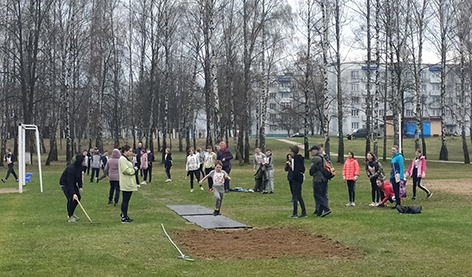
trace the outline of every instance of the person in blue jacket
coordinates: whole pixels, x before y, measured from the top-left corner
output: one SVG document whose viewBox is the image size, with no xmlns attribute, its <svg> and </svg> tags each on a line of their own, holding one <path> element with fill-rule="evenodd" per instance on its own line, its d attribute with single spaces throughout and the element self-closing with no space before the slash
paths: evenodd
<svg viewBox="0 0 472 277">
<path fill-rule="evenodd" d="M 399 147 L 395 144 L 392 148 L 391 170 L 390 175 L 390 180 L 389 180 L 393 187 L 394 193 L 395 193 L 396 205 L 400 205 L 401 203 L 400 192 L 399 194 L 400 186 L 400 181 L 405 178 L 404 177 L 404 159 L 403 155 L 399 152 Z"/>
</svg>

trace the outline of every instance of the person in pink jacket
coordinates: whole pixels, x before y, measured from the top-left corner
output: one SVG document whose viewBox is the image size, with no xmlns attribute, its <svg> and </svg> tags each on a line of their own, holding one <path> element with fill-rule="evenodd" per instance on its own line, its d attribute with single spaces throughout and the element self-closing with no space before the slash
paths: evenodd
<svg viewBox="0 0 472 277">
<path fill-rule="evenodd" d="M 146 182 L 147 178 L 148 166 L 148 156 L 145 150 L 146 149 L 142 149 L 141 151 L 140 164 L 140 169 L 142 169 L 143 177 L 143 182 L 140 183 L 142 184 L 147 184 Z"/>
<path fill-rule="evenodd" d="M 418 187 L 427 193 L 427 198 L 429 199 L 432 195 L 432 193 L 425 187 L 421 185 L 421 181 L 424 177 L 425 179 L 426 164 L 426 160 L 424 156 L 422 156 L 422 153 L 420 149 L 417 149 L 415 153 L 415 157 L 412 161 L 405 175 L 405 177 L 410 177 L 410 175 L 413 179 L 413 195 L 412 200 L 416 200 L 416 187 L 418 184 Z"/>
<path fill-rule="evenodd" d="M 343 180 L 347 181 L 347 183 L 349 194 L 349 203 L 346 204 L 346 206 L 355 206 L 355 183 L 357 180 L 360 173 L 360 170 L 358 162 L 356 158 L 354 158 L 354 154 L 351 150 L 350 152 L 349 150 L 347 159 L 344 164 L 342 175 L 343 175 Z"/>
</svg>

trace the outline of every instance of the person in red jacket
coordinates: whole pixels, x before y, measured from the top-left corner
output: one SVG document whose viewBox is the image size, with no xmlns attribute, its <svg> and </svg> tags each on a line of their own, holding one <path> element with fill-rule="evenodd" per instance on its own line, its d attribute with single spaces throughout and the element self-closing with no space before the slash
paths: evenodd
<svg viewBox="0 0 472 277">
<path fill-rule="evenodd" d="M 395 202 L 395 194 L 393 188 L 391 184 L 388 180 L 383 180 L 383 178 L 378 178 L 376 182 L 377 182 L 377 186 L 381 189 L 384 194 L 384 197 L 381 202 L 377 204 L 377 207 L 385 207 L 385 203 L 388 201 L 392 202 L 391 203 Z"/>
<path fill-rule="evenodd" d="M 360 170 L 358 162 L 356 158 L 354 158 L 354 153 L 351 151 L 348 152 L 348 157 L 344 164 L 342 175 L 343 175 L 343 180 L 347 181 L 348 190 L 349 194 L 349 203 L 346 204 L 346 206 L 355 206 L 355 183 L 357 180 L 360 173 Z"/>
</svg>

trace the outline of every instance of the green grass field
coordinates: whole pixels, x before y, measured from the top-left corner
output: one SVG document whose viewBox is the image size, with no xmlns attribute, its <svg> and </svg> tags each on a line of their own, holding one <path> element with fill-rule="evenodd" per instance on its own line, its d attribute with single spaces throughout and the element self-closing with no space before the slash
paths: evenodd
<svg viewBox="0 0 472 277">
<path fill-rule="evenodd" d="M 0 276 L 377 276 L 470 276 L 472 269 L 469 256 L 472 251 L 470 232 L 472 228 L 472 204 L 470 195 L 457 195 L 442 191 L 434 191 L 434 196 L 427 201 L 422 193 L 415 202 L 404 200 L 405 205 L 423 205 L 423 213 L 418 215 L 402 215 L 394 210 L 369 207 L 370 199 L 370 184 L 362 173 L 356 187 L 356 207 L 345 208 L 348 192 L 341 176 L 336 176 L 329 184 L 329 195 L 332 214 L 324 218 L 312 216 L 314 208 L 311 180 L 307 179 L 303 186 L 303 196 L 310 214 L 308 218 L 291 219 L 290 193 L 283 166 L 289 144 L 268 138 L 266 146 L 273 149 L 275 161 L 275 195 L 231 192 L 225 196 L 222 212 L 225 216 L 257 228 L 293 227 L 315 234 L 325 235 L 350 247 L 363 251 L 366 255 L 357 259 L 337 258 L 306 258 L 292 257 L 272 259 L 210 259 L 193 255 L 184 249 L 196 262 L 187 262 L 177 258 L 178 253 L 162 232 L 161 222 L 174 240 L 176 231 L 201 229 L 178 216 L 164 205 L 169 204 L 197 204 L 213 208 L 214 196 L 204 191 L 189 192 L 189 181 L 185 179 L 185 155 L 174 150 L 173 182 L 167 184 L 163 167 L 155 163 L 152 184 L 142 186 L 131 198 L 129 215 L 136 221 L 130 224 L 120 224 L 120 208 L 107 205 L 109 184 L 106 180 L 92 184 L 85 180 L 82 203 L 93 221 L 101 222 L 101 225 L 90 225 L 78 206 L 76 213 L 81 219 L 76 223 L 67 223 L 66 200 L 58 184 L 65 162 L 61 161 L 43 169 L 44 192 L 40 193 L 37 167 L 31 166 L 26 169 L 34 174 L 33 183 L 28 183 L 23 194 L 14 193 L 0 194 Z M 472 166 L 468 165 L 429 162 L 426 177 L 430 179 L 472 178 Z M 252 164 L 241 166 L 233 162 L 231 187 L 253 188 Z M 460 138 L 450 138 L 448 142 L 450 159 L 460 161 L 462 157 Z M 439 155 L 439 138 L 430 138 L 428 142 L 428 159 L 436 159 Z M 345 141 L 345 151 L 351 150 L 363 156 L 364 140 Z M 414 156 L 413 140 L 405 140 L 405 155 L 408 160 Z M 6 184 L 0 183 L 0 188 L 15 188 L 18 184 L 11 178 Z M 338 142 L 332 138 L 332 153 Z M 0 172 L 2 179 L 7 171 L 4 167 Z M 311 139 L 310 143 L 320 143 L 321 139 Z M 339 172 L 343 165 L 335 164 Z M 406 192 L 411 196 L 411 185 Z M 203 141 L 199 141 L 199 146 L 203 147 Z M 389 173 L 388 161 L 385 167 Z"/>
</svg>

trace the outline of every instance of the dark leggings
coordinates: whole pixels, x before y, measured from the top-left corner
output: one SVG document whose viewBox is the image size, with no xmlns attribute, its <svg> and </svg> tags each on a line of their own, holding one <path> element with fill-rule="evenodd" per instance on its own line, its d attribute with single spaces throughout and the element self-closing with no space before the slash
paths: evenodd
<svg viewBox="0 0 472 277">
<path fill-rule="evenodd" d="M 200 180 L 200 170 L 198 169 L 196 170 L 190 171 L 188 172 L 190 176 L 190 181 L 191 189 L 193 189 L 194 179 L 194 174 L 197 180 L 198 183 Z"/>
<path fill-rule="evenodd" d="M 413 197 L 416 197 L 416 188 L 417 186 L 428 194 L 430 193 L 428 189 L 425 187 L 421 185 L 422 178 L 421 177 L 417 177 L 413 176 Z"/>
<path fill-rule="evenodd" d="M 148 171 L 149 183 L 151 183 L 152 179 L 152 165 L 148 165 Z"/>
<path fill-rule="evenodd" d="M 143 179 L 143 181 L 146 181 L 147 180 L 148 172 L 148 168 L 144 169 L 142 169 Z"/>
<path fill-rule="evenodd" d="M 391 182 L 395 195 L 396 206 L 397 205 L 401 205 L 401 200 L 399 191 L 400 187 L 400 183 L 396 183 L 394 178 L 392 179 L 390 179 L 390 184 Z"/>
<path fill-rule="evenodd" d="M 78 202 L 73 199 L 73 194 L 76 194 L 78 197 L 79 201 L 81 200 L 81 196 L 77 187 L 74 188 L 74 192 L 70 192 L 69 194 L 65 188 L 66 187 L 62 187 L 63 192 L 67 199 L 67 208 L 68 216 L 71 217 L 74 213 L 75 210 L 78 204 Z"/>
<path fill-rule="evenodd" d="M 9 164 L 8 167 L 8 169 L 7 174 L 5 179 L 6 181 L 11 173 L 15 178 L 17 181 L 18 179 L 16 172 L 14 170 L 14 166 L 13 164 Z"/>
<path fill-rule="evenodd" d="M 121 208 L 122 218 L 125 218 L 129 215 L 127 215 L 129 203 L 132 193 L 132 191 L 122 191 L 122 203 Z"/>
<path fill-rule="evenodd" d="M 119 181 L 110 181 L 109 202 L 113 200 L 113 195 L 115 196 L 114 198 L 114 202 L 115 204 L 118 203 L 119 199 L 120 188 L 119 185 Z"/>
<path fill-rule="evenodd" d="M 371 186 L 372 202 L 376 202 L 376 203 L 380 202 L 381 199 L 383 199 L 383 197 L 381 197 L 381 191 L 377 185 L 376 180 L 377 182 L 377 178 L 371 178 L 370 180 Z"/>
<path fill-rule="evenodd" d="M 353 180 L 347 180 L 347 183 L 349 195 L 349 201 L 351 202 L 355 202 L 355 181 Z"/>
<path fill-rule="evenodd" d="M 300 203 L 301 213 L 302 215 L 306 214 L 306 211 L 304 201 L 302 197 L 302 183 L 300 182 L 294 181 L 290 181 L 290 188 L 292 192 L 293 206 L 293 215 L 297 215 L 298 211 L 298 203 Z"/>
<path fill-rule="evenodd" d="M 171 173 L 170 172 L 171 166 L 165 166 L 165 172 L 167 176 L 168 179 L 171 179 Z"/>
</svg>

